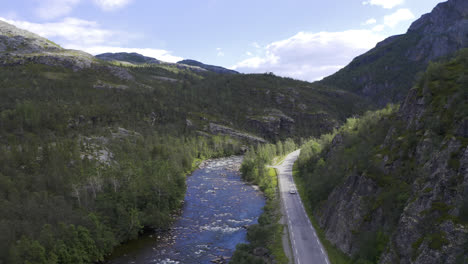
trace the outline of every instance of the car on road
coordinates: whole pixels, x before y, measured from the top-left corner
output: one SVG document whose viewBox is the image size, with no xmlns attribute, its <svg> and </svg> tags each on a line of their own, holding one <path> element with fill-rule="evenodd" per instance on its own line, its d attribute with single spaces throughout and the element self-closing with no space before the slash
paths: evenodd
<svg viewBox="0 0 468 264">
<path fill-rule="evenodd" d="M 289 188 L 289 193 L 292 194 L 296 194 L 297 192 L 297 191 L 294 185 L 290 185 Z"/>
</svg>

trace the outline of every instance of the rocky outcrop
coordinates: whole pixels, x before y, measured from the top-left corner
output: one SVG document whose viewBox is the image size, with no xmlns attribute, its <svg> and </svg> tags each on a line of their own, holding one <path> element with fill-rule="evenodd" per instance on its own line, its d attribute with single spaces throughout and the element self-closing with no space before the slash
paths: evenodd
<svg viewBox="0 0 468 264">
<path fill-rule="evenodd" d="M 59 46 L 52 42 L 33 33 L 18 28 L 12 25 L 0 20 L 0 52 L 27 53 L 35 53 L 49 51 L 57 51 L 64 50 Z"/>
<path fill-rule="evenodd" d="M 373 154 L 373 160 L 363 161 L 366 165 L 357 170 L 358 164 L 354 164 L 344 171 L 344 180 L 333 189 L 326 200 L 322 202 L 315 212 L 321 227 L 324 228 L 327 239 L 348 255 L 362 254 L 363 248 L 370 241 L 382 243 L 385 247 L 375 261 L 382 264 L 392 263 L 413 264 L 446 263 L 451 264 L 468 262 L 468 148 L 466 88 L 468 84 L 466 77 L 468 52 L 464 50 L 457 58 L 446 64 L 431 66 L 418 85 L 411 90 L 381 142 L 374 143 L 369 149 Z M 325 156 L 327 160 L 339 152 L 354 147 L 343 141 L 343 135 L 337 134 Z M 366 240 L 365 234 L 372 234 L 375 240 Z"/>
<path fill-rule="evenodd" d="M 420 34 L 421 38 L 416 46 L 407 52 L 409 60 L 428 62 L 442 56 L 451 54 L 460 49 L 468 46 L 468 2 L 463 0 L 451 0 L 437 5 L 430 14 L 426 14 L 412 24 L 408 30 L 408 34 L 414 32 Z"/>
<path fill-rule="evenodd" d="M 338 247 L 342 251 L 351 255 L 354 254 L 359 246 L 355 241 L 355 232 L 360 229 L 364 221 L 365 216 L 369 213 L 366 202 L 364 201 L 365 197 L 372 196 L 378 193 L 379 189 L 376 183 L 367 177 L 360 175 L 352 175 L 347 178 L 345 183 L 335 188 L 322 208 L 323 209 L 318 212 L 320 216 L 319 221 L 320 226 L 326 230 L 326 235 L 327 239 Z"/>
<path fill-rule="evenodd" d="M 98 82 L 93 85 L 93 88 L 98 89 L 111 89 L 124 90 L 129 88 L 129 87 L 125 85 L 121 85 L 106 83 L 98 80 Z"/>
<path fill-rule="evenodd" d="M 288 136 L 293 134 L 294 130 L 294 125 L 295 121 L 290 117 L 284 114 L 279 110 L 274 109 L 265 112 L 265 115 L 259 116 L 253 116 L 247 117 L 247 128 L 266 138 L 273 140 L 280 138 L 282 136 Z"/>
<path fill-rule="evenodd" d="M 371 99 L 379 105 L 383 106 L 390 102 L 396 103 L 402 101 L 413 84 L 417 72 L 424 70 L 429 62 L 452 54 L 458 50 L 468 47 L 468 3 L 464 0 L 450 0 L 436 6 L 432 12 L 423 16 L 412 24 L 406 34 L 390 37 L 380 43 L 372 50 L 356 58 L 346 67 L 335 74 L 323 79 L 322 84 L 335 86 L 344 90 L 348 90 Z"/>
<path fill-rule="evenodd" d="M 213 123 L 209 123 L 209 131 L 213 134 L 217 134 L 230 136 L 244 140 L 246 140 L 252 143 L 267 143 L 264 139 L 242 132 L 236 130 L 229 127 Z"/>
<path fill-rule="evenodd" d="M 108 72 L 121 80 L 133 80 L 134 78 L 126 69 L 110 65 L 102 64 L 91 55 L 85 52 L 77 50 L 67 50 L 48 40 L 33 33 L 18 28 L 0 20 L 0 66 L 10 66 L 32 64 L 38 64 L 68 68 L 74 71 L 80 71 L 86 69 L 104 70 Z"/>
<path fill-rule="evenodd" d="M 400 217 L 397 228 L 391 238 L 392 244 L 383 255 L 380 263 L 394 263 L 399 260 L 403 263 L 457 263 L 457 258 L 464 257 L 466 262 L 467 252 L 463 252 L 468 240 L 468 227 L 454 221 L 464 188 L 468 187 L 467 182 L 458 185 L 458 178 L 463 175 L 455 172 L 446 166 L 452 151 L 460 147 L 459 142 L 448 142 L 448 149 L 434 155 L 429 162 L 424 163 L 424 170 L 427 174 L 427 178 L 420 178 L 420 182 L 415 182 L 412 186 L 413 194 Z M 461 167 L 468 167 L 467 158 L 467 148 L 461 159 Z"/>
</svg>

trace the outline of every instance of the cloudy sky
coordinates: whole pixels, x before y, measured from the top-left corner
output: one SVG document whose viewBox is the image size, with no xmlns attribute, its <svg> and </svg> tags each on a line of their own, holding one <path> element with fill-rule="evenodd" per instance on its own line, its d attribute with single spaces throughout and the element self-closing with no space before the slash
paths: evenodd
<svg viewBox="0 0 468 264">
<path fill-rule="evenodd" d="M 2 0 L 0 19 L 48 38 L 66 48 L 83 50 L 93 54 L 108 52 L 136 52 L 166 61 L 173 62 L 186 58 L 235 69 L 243 73 L 260 72 L 269 72 L 298 79 L 314 81 L 333 73 L 347 64 L 356 56 L 374 47 L 376 43 L 389 36 L 406 32 L 411 22 L 433 9 L 440 0 L 218 0 L 23 0 Z"/>
</svg>

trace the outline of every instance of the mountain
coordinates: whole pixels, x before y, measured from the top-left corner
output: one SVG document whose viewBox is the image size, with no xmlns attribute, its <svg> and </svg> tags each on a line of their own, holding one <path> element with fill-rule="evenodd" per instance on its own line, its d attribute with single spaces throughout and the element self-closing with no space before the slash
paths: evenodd
<svg viewBox="0 0 468 264">
<path fill-rule="evenodd" d="M 414 83 L 416 74 L 424 70 L 429 62 L 452 54 L 459 49 L 468 47 L 468 2 L 464 0 L 450 0 L 436 6 L 431 13 L 424 15 L 413 23 L 405 34 L 390 37 L 379 43 L 367 53 L 357 57 L 347 66 L 331 76 L 324 78 L 323 84 L 337 87 L 370 98 L 380 106 L 390 103 L 401 102 Z"/>
<path fill-rule="evenodd" d="M 50 51 L 58 51 L 63 50 L 60 46 L 50 41 L 35 34 L 18 28 L 14 26 L 0 20 L 0 52 L 25 53 L 41 52 Z"/>
<path fill-rule="evenodd" d="M 200 67 L 213 72 L 221 74 L 239 74 L 239 72 L 232 70 L 227 69 L 219 66 L 209 65 L 204 64 L 200 62 L 193 60 L 183 60 L 176 63 L 181 64 L 182 64 Z"/>
<path fill-rule="evenodd" d="M 97 55 L 95 57 L 102 60 L 109 61 L 116 61 L 127 62 L 135 64 L 161 64 L 162 62 L 154 58 L 144 56 L 140 54 L 136 53 L 129 53 L 122 52 L 118 53 L 105 53 Z"/>
<path fill-rule="evenodd" d="M 298 163 L 299 175 L 307 189 L 307 198 L 312 206 L 315 216 L 327 239 L 354 261 L 348 263 L 409 263 L 418 264 L 441 263 L 449 264 L 467 263 L 468 257 L 468 49 L 458 52 L 454 59 L 431 64 L 409 93 L 400 108 L 391 107 L 375 112 L 370 112 L 359 119 L 351 119 L 333 136 L 326 136 L 308 143 L 304 148 Z"/>
</svg>

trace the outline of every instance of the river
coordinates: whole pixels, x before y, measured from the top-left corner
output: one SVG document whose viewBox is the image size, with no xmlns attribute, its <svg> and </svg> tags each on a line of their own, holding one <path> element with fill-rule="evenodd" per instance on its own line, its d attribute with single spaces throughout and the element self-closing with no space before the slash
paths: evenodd
<svg viewBox="0 0 468 264">
<path fill-rule="evenodd" d="M 149 234 L 139 239 L 128 243 L 117 250 L 121 256 L 115 256 L 106 263 L 113 264 L 135 263 L 142 264 L 182 264 L 211 263 L 212 260 L 231 257 L 237 244 L 246 242 L 246 227 L 256 223 L 265 203 L 262 193 L 241 180 L 238 170 L 242 161 L 242 156 L 230 157 L 205 161 L 192 175 L 187 178 L 187 189 L 182 214 L 175 222 L 169 232 Z"/>
</svg>

